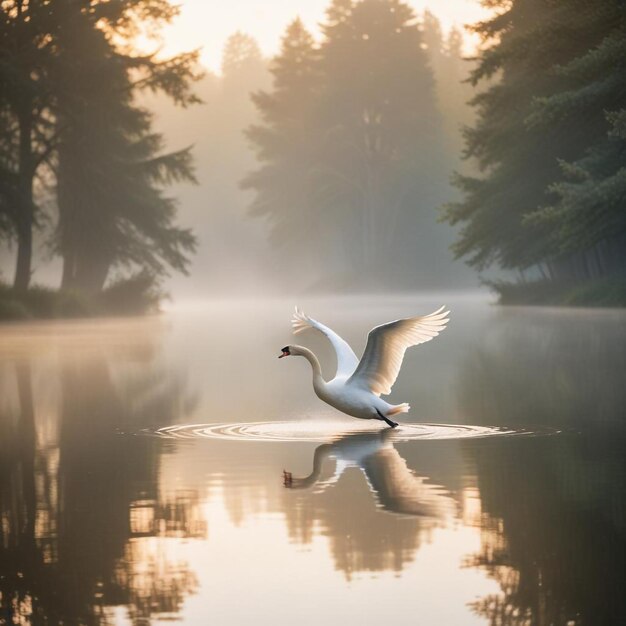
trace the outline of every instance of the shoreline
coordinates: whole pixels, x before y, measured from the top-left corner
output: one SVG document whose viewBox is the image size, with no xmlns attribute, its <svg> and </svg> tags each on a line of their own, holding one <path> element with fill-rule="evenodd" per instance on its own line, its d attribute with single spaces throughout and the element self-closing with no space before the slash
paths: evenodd
<svg viewBox="0 0 626 626">
<path fill-rule="evenodd" d="M 599 280 L 579 281 L 556 281 L 544 280 L 516 283 L 492 281 L 484 282 L 498 298 L 497 303 L 502 306 L 540 306 L 570 308 L 626 308 L 626 278 L 620 277 L 613 277 Z"/>
</svg>

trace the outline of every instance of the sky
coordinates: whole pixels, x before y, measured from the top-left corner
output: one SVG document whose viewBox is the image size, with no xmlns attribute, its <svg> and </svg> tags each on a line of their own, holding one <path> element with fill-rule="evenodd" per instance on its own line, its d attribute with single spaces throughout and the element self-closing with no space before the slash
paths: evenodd
<svg viewBox="0 0 626 626">
<path fill-rule="evenodd" d="M 318 25 L 330 0 L 178 0 L 182 12 L 173 23 L 164 29 L 161 54 L 167 55 L 202 47 L 201 57 L 203 65 L 213 72 L 219 73 L 222 49 L 227 38 L 238 30 L 252 35 L 258 42 L 264 54 L 269 57 L 278 52 L 281 37 L 288 23 L 298 16 L 315 35 L 319 33 Z M 409 4 L 420 14 L 427 7 L 439 18 L 445 32 L 455 25 L 460 26 L 483 19 L 489 12 L 480 5 L 479 0 L 409 0 Z"/>
</svg>

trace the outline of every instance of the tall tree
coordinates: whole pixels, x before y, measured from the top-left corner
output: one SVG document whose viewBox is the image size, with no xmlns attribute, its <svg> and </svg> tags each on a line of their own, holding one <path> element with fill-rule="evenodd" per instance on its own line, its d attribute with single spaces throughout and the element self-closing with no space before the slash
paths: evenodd
<svg viewBox="0 0 626 626">
<path fill-rule="evenodd" d="M 400 276 L 407 276 L 406 267 L 416 265 L 438 246 L 432 240 L 440 235 L 433 213 L 446 185 L 443 164 L 441 120 L 435 104 L 434 84 L 418 23 L 412 10 L 399 0 L 334 0 L 329 7 L 319 50 L 297 22 L 290 27 L 274 67 L 274 91 L 255 98 L 264 123 L 251 129 L 249 134 L 265 166 L 244 181 L 258 193 L 252 211 L 268 217 L 274 228 L 274 240 L 285 250 L 297 249 L 300 256 L 308 249 L 319 274 L 330 266 L 341 282 L 393 285 Z"/>
<path fill-rule="evenodd" d="M 100 291 L 113 267 L 126 266 L 143 268 L 154 274 L 162 274 L 168 266 L 183 272 L 187 264 L 186 252 L 193 249 L 194 239 L 190 231 L 175 226 L 175 202 L 163 195 L 162 186 L 176 180 L 193 180 L 189 149 L 163 155 L 161 137 L 152 131 L 152 115 L 133 102 L 135 92 L 142 87 L 163 91 L 180 104 L 186 105 L 197 101 L 190 90 L 196 54 L 188 54 L 160 62 L 150 56 L 134 56 L 115 44 L 115 37 L 126 30 L 132 31 L 137 12 L 157 25 L 169 20 L 174 13 L 169 3 L 135 0 L 110 9 L 104 16 L 87 4 L 68 3 L 64 20 L 69 26 L 57 36 L 58 55 L 55 75 L 57 119 L 62 132 L 58 150 L 57 193 L 59 216 L 56 247 L 63 258 L 62 287 L 90 291 Z"/>
<path fill-rule="evenodd" d="M 573 163 L 561 162 L 562 178 L 549 186 L 554 200 L 529 216 L 529 223 L 543 225 L 549 229 L 555 251 L 554 256 L 578 261 L 573 269 L 583 277 L 593 277 L 626 270 L 626 214 L 623 209 L 626 196 L 626 13 L 616 2 L 604 2 L 597 5 L 588 25 L 590 29 L 604 31 L 605 35 L 599 44 L 556 71 L 566 82 L 565 89 L 536 102 L 529 122 L 541 130 L 563 119 L 584 120 L 587 129 L 591 130 L 590 143 L 584 155 Z"/>
<path fill-rule="evenodd" d="M 313 38 L 297 18 L 288 27 L 282 41 L 281 53 L 271 62 L 270 71 L 273 78 L 273 92 L 262 91 L 253 95 L 253 101 L 260 113 L 262 123 L 251 126 L 245 133 L 256 151 L 261 167 L 243 179 L 242 186 L 246 189 L 254 189 L 256 195 L 250 210 L 251 215 L 265 219 L 269 223 L 271 241 L 291 254 L 300 249 L 300 255 L 307 257 L 316 253 L 309 245 L 314 212 L 312 197 L 314 193 L 312 174 L 315 164 L 319 141 L 315 120 L 320 88 L 318 53 Z"/>
<path fill-rule="evenodd" d="M 495 16 L 474 26 L 487 45 L 470 77 L 474 85 L 487 82 L 489 86 L 472 100 L 478 119 L 465 133 L 465 156 L 475 160 L 482 174 L 478 176 L 456 176 L 456 184 L 464 196 L 462 201 L 448 205 L 445 216 L 450 223 L 463 225 L 454 249 L 457 256 L 467 258 L 469 263 L 480 270 L 494 263 L 506 268 L 526 268 L 552 256 L 553 246 L 550 229 L 537 221 L 531 223 L 526 217 L 550 201 L 550 184 L 560 177 L 559 160 L 573 160 L 582 156 L 596 130 L 583 113 L 553 120 L 548 126 L 540 127 L 530 121 L 537 98 L 548 98 L 566 88 L 567 78 L 556 70 L 597 45 L 602 38 L 604 17 L 598 20 L 597 13 L 607 13 L 600 5 L 617 4 L 612 2 L 590 3 L 583 0 L 569 0 L 559 3 L 548 0 L 490 0 L 484 4 L 496 9 Z M 547 269 L 555 269 L 553 262 Z"/>
<path fill-rule="evenodd" d="M 267 83 L 267 64 L 255 39 L 249 35 L 241 32 L 236 32 L 228 38 L 224 46 L 221 65 L 222 73 L 220 83 L 220 96 L 214 106 L 217 110 L 215 116 L 216 122 L 223 130 L 224 137 L 220 139 L 221 148 L 240 153 L 242 149 L 247 149 L 245 138 L 242 133 L 242 129 L 253 116 L 255 107 L 251 95 L 258 89 Z"/>
<path fill-rule="evenodd" d="M 424 40 L 435 80 L 438 105 L 442 116 L 447 153 L 451 162 L 459 162 L 463 144 L 462 129 L 470 124 L 472 119 L 472 110 L 469 103 L 474 91 L 468 81 L 473 64 L 472 60 L 465 57 L 463 33 L 455 26 L 444 36 L 439 20 L 428 10 L 424 12 L 423 23 Z"/>
<path fill-rule="evenodd" d="M 388 284 L 399 268 L 419 265 L 435 248 L 428 239 L 438 235 L 432 215 L 445 183 L 441 120 L 435 101 L 434 82 L 420 27 L 411 8 L 399 0 L 363 0 L 354 4 L 342 0 L 332 3 L 324 26 L 325 40 L 321 47 L 324 84 L 322 99 L 322 123 L 329 130 L 321 173 L 326 191 L 321 206 L 337 216 L 344 246 L 352 252 L 352 271 L 375 276 L 384 266 L 386 275 L 379 280 Z"/>
<path fill-rule="evenodd" d="M 142 26 L 156 28 L 172 19 L 179 11 L 167 0 L 128 0 L 124 2 L 104 2 L 100 0 L 5 0 L 0 6 L 0 118 L 4 122 L 0 138 L 0 227 L 5 238 L 18 240 L 14 287 L 27 289 L 32 273 L 33 231 L 40 213 L 35 192 L 38 179 L 51 184 L 50 168 L 54 168 L 59 214 L 57 248 L 65 258 L 63 286 L 94 290 L 100 289 L 111 266 L 125 264 L 138 265 L 161 273 L 167 265 L 183 271 L 186 264 L 185 251 L 194 247 L 191 233 L 174 225 L 175 209 L 173 202 L 164 196 L 160 187 L 174 179 L 191 179 L 189 152 L 160 154 L 160 137 L 152 132 L 150 113 L 137 107 L 132 98 L 140 88 L 161 90 L 183 106 L 195 100 L 190 90 L 197 54 L 190 53 L 159 62 L 154 56 L 134 54 L 131 42 Z"/>
<path fill-rule="evenodd" d="M 223 52 L 221 65 L 222 75 L 230 80 L 234 80 L 242 74 L 252 74 L 263 71 L 264 63 L 260 49 L 255 39 L 249 35 L 243 32 L 237 31 L 227 39 Z"/>
<path fill-rule="evenodd" d="M 40 167 L 50 157 L 53 141 L 50 115 L 50 86 L 47 75 L 51 51 L 49 34 L 52 23 L 50 18 L 51 8 L 48 3 L 38 0 L 6 0 L 0 4 L 0 118 L 2 122 L 0 141 L 0 226 L 6 236 L 17 241 L 17 256 L 14 287 L 20 290 L 26 289 L 30 283 L 33 248 L 33 231 L 39 212 L 34 193 L 34 181 Z"/>
</svg>

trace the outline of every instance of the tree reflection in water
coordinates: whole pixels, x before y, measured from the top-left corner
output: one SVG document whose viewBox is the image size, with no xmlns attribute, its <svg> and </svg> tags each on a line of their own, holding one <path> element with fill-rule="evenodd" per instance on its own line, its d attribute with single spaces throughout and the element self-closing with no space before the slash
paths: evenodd
<svg viewBox="0 0 626 626">
<path fill-rule="evenodd" d="M 146 623 L 153 614 L 176 614 L 185 595 L 194 591 L 196 582 L 184 562 L 175 558 L 176 542 L 183 538 L 203 537 L 206 533 L 196 491 L 160 493 L 157 485 L 159 461 L 157 442 L 146 438 L 120 437 L 117 432 L 170 421 L 186 400 L 184 390 L 178 382 L 163 385 L 154 362 L 154 352 L 149 344 L 138 341 L 122 361 L 124 365 L 113 368 L 106 351 L 83 353 L 72 349 L 51 361 L 22 353 L 0 362 L 0 388 L 3 394 L 0 409 L 0 623 L 55 623 L 105 624 L 111 621 L 112 607 L 126 604 L 133 623 Z"/>
<path fill-rule="evenodd" d="M 626 329 L 621 318 L 608 312 L 599 313 L 597 323 L 592 325 L 582 312 L 554 318 L 547 312 L 537 315 L 534 324 L 509 322 L 497 327 L 463 366 L 459 400 L 468 412 L 468 420 L 475 424 L 548 425 L 567 429 L 561 436 L 544 439 L 513 439 L 506 441 L 465 442 L 464 449 L 475 465 L 482 504 L 482 550 L 468 559 L 468 565 L 484 568 L 499 582 L 503 594 L 484 598 L 474 604 L 474 610 L 494 624 L 619 624 L 626 612 L 626 598 L 623 591 L 626 584 L 626 459 L 623 454 L 626 435 L 624 415 L 626 388 L 618 379 L 626 369 Z"/>
<path fill-rule="evenodd" d="M 284 472 L 284 486 L 290 489 L 315 489 L 294 505 L 284 507 L 291 538 L 303 543 L 311 542 L 314 524 L 320 524 L 330 540 L 330 548 L 337 568 L 350 579 L 354 572 L 391 570 L 398 572 L 412 560 L 422 541 L 427 540 L 432 529 L 445 523 L 454 512 L 454 505 L 444 489 L 413 473 L 391 442 L 391 430 L 385 430 L 379 433 L 347 435 L 332 443 L 319 446 L 314 452 L 312 473 L 304 478 L 296 478 L 289 472 Z M 326 459 L 335 460 L 334 472 L 330 477 L 322 478 Z M 401 515 L 380 515 L 380 509 Z M 369 490 L 358 484 L 364 480 L 368 483 Z M 372 494 L 376 498 L 379 508 L 372 503 Z"/>
</svg>

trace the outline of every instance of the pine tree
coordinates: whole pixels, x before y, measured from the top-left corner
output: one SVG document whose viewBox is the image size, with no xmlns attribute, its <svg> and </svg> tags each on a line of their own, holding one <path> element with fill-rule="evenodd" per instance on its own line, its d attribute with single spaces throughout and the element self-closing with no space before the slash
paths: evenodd
<svg viewBox="0 0 626 626">
<path fill-rule="evenodd" d="M 33 248 L 33 231 L 40 213 L 35 196 L 35 179 L 42 166 L 50 158 L 54 140 L 50 116 L 50 85 L 47 74 L 51 58 L 51 45 L 48 37 L 52 24 L 50 17 L 51 7 L 44 1 L 5 0 L 0 7 L 0 118 L 2 125 L 0 140 L 0 227 L 5 238 L 17 241 L 17 258 L 14 285 L 15 289 L 24 290 L 30 285 Z"/>
<path fill-rule="evenodd" d="M 263 58 L 257 42 L 254 38 L 247 34 L 238 31 L 228 38 L 224 47 L 221 67 L 222 75 L 232 81 L 236 79 L 244 81 L 240 77 L 242 73 L 245 75 L 252 73 L 263 71 L 264 67 Z"/>
<path fill-rule="evenodd" d="M 264 85 L 267 72 L 267 64 L 255 39 L 249 35 L 240 32 L 236 32 L 228 38 L 224 47 L 222 59 L 222 74 L 220 84 L 220 99 L 216 105 L 219 110 L 218 116 L 220 125 L 224 131 L 224 138 L 220 140 L 221 148 L 233 150 L 239 153 L 245 143 L 245 138 L 242 134 L 242 120 L 252 119 L 255 108 L 251 95 L 260 85 Z M 227 134 L 233 134 L 236 136 L 228 138 Z"/>
<path fill-rule="evenodd" d="M 36 195 L 37 188 L 50 188 L 55 175 L 59 209 L 57 249 L 65 258 L 64 285 L 98 290 L 112 265 L 139 265 L 159 274 L 167 265 L 184 271 L 186 250 L 193 246 L 191 234 L 172 225 L 175 212 L 172 201 L 164 197 L 159 187 L 173 179 L 190 177 L 189 154 L 184 151 L 170 155 L 158 154 L 160 138 L 151 132 L 151 116 L 133 103 L 133 95 L 141 88 L 164 92 L 183 105 L 195 100 L 189 90 L 197 55 L 191 52 L 162 62 L 149 55 L 133 55 L 131 43 L 141 24 L 157 27 L 175 17 L 177 9 L 166 0 L 128 0 L 124 2 L 102 2 L 98 0 L 8 0 L 2 3 L 0 14 L 0 118 L 4 122 L 0 139 L 0 226 L 5 238 L 18 240 L 15 287 L 24 290 L 30 282 L 33 250 L 33 230 L 41 213 Z"/>
<path fill-rule="evenodd" d="M 531 223 L 524 218 L 549 201 L 550 186 L 559 176 L 559 159 L 570 160 L 580 157 L 594 132 L 583 118 L 558 119 L 547 127 L 540 128 L 529 122 L 536 98 L 547 98 L 561 90 L 566 80 L 555 71 L 556 67 L 567 63 L 598 43 L 601 38 L 601 29 L 591 25 L 597 5 L 580 0 L 557 3 L 546 0 L 502 0 L 488 4 L 499 10 L 494 17 L 474 27 L 485 41 L 495 42 L 482 52 L 471 78 L 473 85 L 490 80 L 492 85 L 472 99 L 478 121 L 465 132 L 465 157 L 474 159 L 482 176 L 456 176 L 456 184 L 464 196 L 463 201 L 448 205 L 445 216 L 450 223 L 463 225 L 461 234 L 453 249 L 458 257 L 468 257 L 468 263 L 481 270 L 494 262 L 505 268 L 525 268 L 540 262 L 552 253 L 552 239 L 548 228 L 536 222 Z"/>
<path fill-rule="evenodd" d="M 446 36 L 442 31 L 440 22 L 434 14 L 427 10 L 423 13 L 423 28 L 424 40 L 435 81 L 438 106 L 442 116 L 446 147 L 448 158 L 458 166 L 463 144 L 462 129 L 472 122 L 472 109 L 468 104 L 474 92 L 468 82 L 473 63 L 465 57 L 463 49 L 464 44 L 463 33 L 454 26 Z"/>
<path fill-rule="evenodd" d="M 318 52 L 313 39 L 300 20 L 296 19 L 288 27 L 282 41 L 281 53 L 271 62 L 270 69 L 273 80 L 273 91 L 253 94 L 253 101 L 260 113 L 262 124 L 257 124 L 248 129 L 246 133 L 257 154 L 261 167 L 246 177 L 241 184 L 244 189 L 252 189 L 257 193 L 250 209 L 251 215 L 268 220 L 272 242 L 289 253 L 299 249 L 301 256 L 316 255 L 310 245 L 315 212 L 313 176 L 319 145 L 318 129 L 315 123 L 320 84 Z"/>
<path fill-rule="evenodd" d="M 319 271 L 330 264 L 341 281 L 391 284 L 407 266 L 414 266 L 437 249 L 438 230 L 433 213 L 442 195 L 445 184 L 440 116 L 436 108 L 433 77 L 423 45 L 422 32 L 411 8 L 397 0 L 334 0 L 328 10 L 319 51 L 297 23 L 290 28 L 274 68 L 274 93 L 257 95 L 256 102 L 265 123 L 252 129 L 249 134 L 265 166 L 244 182 L 258 192 L 251 211 L 269 217 L 275 241 L 282 247 L 310 251 L 311 264 Z"/>
<path fill-rule="evenodd" d="M 399 267 L 424 265 L 427 256 L 436 252 L 437 227 L 432 223 L 435 207 L 445 185 L 445 172 L 441 118 L 436 106 L 435 86 L 420 26 L 411 8 L 398 0 L 363 0 L 352 5 L 341 1 L 332 5 L 324 29 L 326 37 L 321 49 L 323 73 L 325 78 L 322 106 L 323 123 L 330 130 L 323 172 L 327 190 L 325 207 L 338 213 L 339 223 L 343 225 L 343 245 L 353 252 L 352 271 L 372 274 L 388 267 L 379 281 L 388 285 Z"/>
<path fill-rule="evenodd" d="M 68 4 L 65 19 L 69 26 L 56 37 L 58 56 L 55 74 L 57 120 L 62 131 L 58 147 L 57 194 L 59 217 L 55 247 L 64 259 L 62 287 L 87 291 L 100 291 L 113 267 L 141 268 L 154 275 L 163 274 L 168 266 L 178 271 L 185 271 L 187 260 L 186 253 L 194 248 L 194 238 L 189 231 L 175 226 L 175 203 L 162 192 L 163 185 L 180 180 L 193 180 L 189 149 L 163 155 L 161 137 L 151 130 L 152 116 L 132 100 L 138 87 L 164 91 L 184 106 L 195 101 L 189 89 L 195 55 L 185 55 L 162 63 L 148 57 L 134 57 L 120 50 L 114 43 L 116 29 L 132 9 L 149 9 L 151 2 L 134 2 L 120 7 L 118 15 L 110 12 L 104 26 L 97 15 L 75 4 Z M 153 17 L 157 23 L 169 15 L 166 2 Z"/>
<path fill-rule="evenodd" d="M 555 181 L 550 187 L 554 202 L 529 215 L 528 222 L 549 227 L 555 252 L 553 257 L 569 261 L 570 271 L 580 278 L 594 277 L 625 270 L 626 218 L 624 203 L 626 196 L 626 15 L 615 2 L 598 3 L 588 27 L 594 30 L 604 30 L 605 36 L 597 46 L 558 69 L 558 73 L 566 82 L 565 89 L 535 102 L 531 123 L 539 129 L 544 129 L 558 120 L 569 119 L 584 121 L 586 128 L 592 132 L 591 140 L 584 155 L 572 163 L 560 162 L 564 179 Z"/>
</svg>

